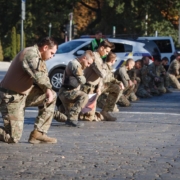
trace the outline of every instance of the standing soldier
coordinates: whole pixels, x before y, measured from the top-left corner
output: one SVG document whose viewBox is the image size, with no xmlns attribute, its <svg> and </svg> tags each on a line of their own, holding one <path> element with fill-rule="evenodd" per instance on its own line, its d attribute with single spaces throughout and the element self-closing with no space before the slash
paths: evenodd
<svg viewBox="0 0 180 180">
<path fill-rule="evenodd" d="M 179 89 L 180 91 L 180 84 L 178 79 L 180 78 L 180 51 L 177 51 L 176 54 L 176 59 L 172 61 L 169 67 L 168 71 L 169 73 L 170 83 L 173 87 Z"/>
<path fill-rule="evenodd" d="M 95 40 L 94 38 L 91 42 L 91 49 L 92 51 L 96 51 L 98 48 L 101 42 L 103 41 L 102 36 L 102 32 L 101 31 L 97 31 L 95 34 Z"/>
<path fill-rule="evenodd" d="M 72 61 L 70 61 L 66 67 L 64 75 L 64 81 L 62 86 L 59 91 L 59 97 L 65 109 L 65 112 L 67 116 L 67 121 L 65 122 L 68 126 L 77 127 L 81 127 L 85 125 L 83 123 L 78 121 L 78 117 L 83 107 L 87 104 L 88 100 L 88 95 L 84 92 L 80 90 L 80 86 L 86 82 L 86 78 L 85 78 L 83 70 L 87 67 L 88 67 L 93 63 L 94 59 L 94 55 L 92 51 L 88 50 L 80 57 Z"/>
<path fill-rule="evenodd" d="M 57 44 L 53 38 L 48 37 L 43 39 L 36 45 L 31 47 L 27 47 L 19 53 L 17 55 L 14 59 L 7 73 L 3 79 L 0 84 L 0 109 L 4 123 L 4 127 L 0 129 L 0 140 L 9 143 L 18 143 L 22 135 L 24 120 L 24 111 L 25 107 L 32 106 L 38 106 L 39 112 L 35 122 L 34 129 L 31 133 L 29 138 L 29 142 L 34 144 L 37 143 L 56 143 L 58 139 L 48 137 L 46 134 L 50 126 L 52 119 L 54 115 L 54 111 L 56 99 L 56 93 L 52 89 L 48 76 L 47 67 L 46 69 L 45 61 L 53 57 L 57 49 Z"/>
</svg>

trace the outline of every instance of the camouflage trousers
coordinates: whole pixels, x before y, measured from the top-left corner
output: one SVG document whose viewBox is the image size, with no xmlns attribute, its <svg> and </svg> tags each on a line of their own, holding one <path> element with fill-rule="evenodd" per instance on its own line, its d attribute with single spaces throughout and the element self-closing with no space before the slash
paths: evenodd
<svg viewBox="0 0 180 180">
<path fill-rule="evenodd" d="M 158 90 L 161 94 L 166 93 L 166 89 L 164 84 L 165 84 L 164 78 L 161 77 L 160 79 L 162 80 L 159 82 L 155 82 L 155 86 L 156 85 Z"/>
<path fill-rule="evenodd" d="M 24 113 L 25 107 L 37 106 L 39 110 L 35 121 L 34 128 L 35 129 L 41 132 L 47 133 L 48 130 L 51 124 L 53 116 L 54 116 L 54 111 L 56 99 L 56 94 L 53 90 L 54 97 L 54 101 L 49 104 L 46 103 L 46 96 L 44 92 L 38 87 L 37 86 L 33 86 L 33 87 L 27 95 L 24 95 L 13 92 L 9 92 L 7 93 L 0 91 L 0 97 L 1 101 L 0 106 L 0 112 L 1 112 L 4 123 L 4 127 L 0 129 L 0 136 L 2 141 L 9 142 L 6 138 L 7 133 L 9 135 L 13 142 L 18 142 L 20 139 L 22 135 L 24 122 Z"/>
<path fill-rule="evenodd" d="M 148 92 L 144 87 L 143 84 L 140 84 L 136 93 L 136 95 L 143 98 L 150 97 L 151 96 Z"/>
<path fill-rule="evenodd" d="M 175 88 L 180 89 L 180 83 L 178 79 L 175 75 L 171 74 L 169 74 L 170 84 L 171 86 Z"/>
<path fill-rule="evenodd" d="M 107 83 L 104 88 L 102 92 L 102 96 L 101 94 L 100 96 L 97 101 L 98 101 L 99 107 L 100 105 L 103 111 L 107 111 L 108 113 L 108 111 L 113 112 L 113 110 L 118 100 L 122 95 L 123 90 L 121 90 L 119 85 L 111 83 Z"/>
<path fill-rule="evenodd" d="M 79 113 L 80 113 L 82 108 L 87 104 L 88 100 L 88 95 L 84 92 L 80 90 L 75 89 L 71 90 L 67 90 L 66 88 L 62 87 L 59 91 L 59 97 L 65 109 L 65 113 L 67 116 L 68 120 L 78 120 Z"/>
</svg>

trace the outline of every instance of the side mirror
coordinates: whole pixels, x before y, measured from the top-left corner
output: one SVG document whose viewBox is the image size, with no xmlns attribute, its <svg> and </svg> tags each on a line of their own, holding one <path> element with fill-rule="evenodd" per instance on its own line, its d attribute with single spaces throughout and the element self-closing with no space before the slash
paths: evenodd
<svg viewBox="0 0 180 180">
<path fill-rule="evenodd" d="M 80 55 L 84 54 L 85 51 L 83 50 L 79 50 L 75 53 L 79 56 L 82 56 Z"/>
</svg>

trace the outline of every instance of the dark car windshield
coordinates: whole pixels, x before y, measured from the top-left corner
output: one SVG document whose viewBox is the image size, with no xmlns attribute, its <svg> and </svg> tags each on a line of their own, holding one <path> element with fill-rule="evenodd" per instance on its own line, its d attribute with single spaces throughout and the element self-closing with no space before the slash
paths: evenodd
<svg viewBox="0 0 180 180">
<path fill-rule="evenodd" d="M 63 43 L 60 45 L 58 47 L 56 54 L 60 54 L 67 53 L 73 50 L 82 44 L 86 42 L 84 41 L 68 41 L 70 42 Z"/>
<path fill-rule="evenodd" d="M 137 42 L 141 42 L 145 44 L 144 48 L 148 50 L 151 54 L 153 56 L 161 56 L 160 51 L 158 47 L 153 41 L 149 40 L 136 40 Z"/>
</svg>

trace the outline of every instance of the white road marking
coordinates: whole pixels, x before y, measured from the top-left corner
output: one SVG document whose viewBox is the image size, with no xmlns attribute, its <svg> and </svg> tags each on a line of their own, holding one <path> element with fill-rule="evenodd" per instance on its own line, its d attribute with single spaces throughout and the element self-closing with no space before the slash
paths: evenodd
<svg viewBox="0 0 180 180">
<path fill-rule="evenodd" d="M 122 113 L 127 114 L 145 114 L 158 115 L 169 115 L 180 116 L 180 114 L 175 113 L 171 113 L 157 112 L 130 112 L 126 111 L 122 111 L 117 113 L 121 113 L 124 114 Z"/>
<path fill-rule="evenodd" d="M 117 112 L 115 113 L 124 114 L 144 114 L 159 115 L 167 115 L 180 116 L 180 114 L 176 113 L 171 113 L 157 112 L 135 112 L 123 111 L 119 111 L 121 112 Z M 26 112 L 30 112 L 35 113 L 39 111 L 37 110 L 25 110 Z"/>
</svg>

